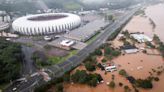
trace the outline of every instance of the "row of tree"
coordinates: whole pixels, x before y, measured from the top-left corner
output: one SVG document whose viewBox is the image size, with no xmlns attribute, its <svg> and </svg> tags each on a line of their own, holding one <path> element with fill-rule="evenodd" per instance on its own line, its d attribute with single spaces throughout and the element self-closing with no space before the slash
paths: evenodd
<svg viewBox="0 0 164 92">
<path fill-rule="evenodd" d="M 0 38 L 0 70 L 1 68 L 0 77 L 0 85 L 1 83 L 10 82 L 8 81 L 13 80 L 19 77 L 21 65 L 22 57 L 21 46 L 20 44 L 7 41 L 3 38 Z"/>
</svg>

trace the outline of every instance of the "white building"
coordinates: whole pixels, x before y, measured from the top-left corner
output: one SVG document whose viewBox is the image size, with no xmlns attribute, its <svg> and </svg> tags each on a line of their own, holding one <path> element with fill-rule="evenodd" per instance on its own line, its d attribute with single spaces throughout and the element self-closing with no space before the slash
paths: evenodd
<svg viewBox="0 0 164 92">
<path fill-rule="evenodd" d="M 0 23 L 0 31 L 3 31 L 9 28 L 10 26 L 10 24 L 9 23 L 1 22 Z"/>
<path fill-rule="evenodd" d="M 70 30 L 77 27 L 81 24 L 81 20 L 79 16 L 73 14 L 67 13 L 47 13 L 43 14 L 39 14 L 26 16 L 16 19 L 13 23 L 12 26 L 14 30 L 22 34 L 29 35 L 43 35 L 55 33 L 59 33 L 67 30 Z"/>
<path fill-rule="evenodd" d="M 137 41 L 141 43 L 145 42 L 149 41 L 147 42 L 151 42 L 153 40 L 151 38 L 143 34 L 131 34 L 131 38 L 132 37 L 137 40 Z"/>
<path fill-rule="evenodd" d="M 117 69 L 118 68 L 114 65 L 115 66 L 111 66 L 105 67 L 105 71 L 110 72 L 116 71 Z"/>
<path fill-rule="evenodd" d="M 60 43 L 62 46 L 69 47 L 75 44 L 75 42 L 70 40 L 66 40 L 68 39 L 64 40 Z"/>
</svg>

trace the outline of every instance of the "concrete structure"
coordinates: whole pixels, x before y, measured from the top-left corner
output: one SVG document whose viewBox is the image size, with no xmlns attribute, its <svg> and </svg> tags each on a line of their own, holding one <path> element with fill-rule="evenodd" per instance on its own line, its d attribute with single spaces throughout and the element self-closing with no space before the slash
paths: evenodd
<svg viewBox="0 0 164 92">
<path fill-rule="evenodd" d="M 0 23 L 0 31 L 3 31 L 9 28 L 10 27 L 9 23 L 1 22 Z"/>
<path fill-rule="evenodd" d="M 63 37 L 61 37 L 59 38 L 54 40 L 48 43 L 48 45 L 52 46 L 63 49 L 68 50 L 70 50 L 72 48 L 81 50 L 82 49 L 86 47 L 87 45 L 87 44 L 82 42 L 71 39 Z M 74 44 L 69 47 L 68 47 L 61 45 L 61 42 L 65 40 L 67 39 L 71 41 L 74 41 Z"/>
<path fill-rule="evenodd" d="M 77 27 L 81 24 L 81 20 L 79 16 L 73 14 L 67 13 L 47 13 L 43 14 L 39 14 L 26 16 L 16 19 L 13 23 L 12 26 L 14 30 L 22 34 L 29 35 L 42 35 L 55 33 L 59 33 L 64 31 L 71 30 Z"/>
<path fill-rule="evenodd" d="M 132 37 L 137 40 L 137 41 L 141 43 L 149 41 L 147 42 L 151 42 L 153 40 L 147 36 L 143 34 L 131 34 L 131 38 Z"/>
<path fill-rule="evenodd" d="M 60 43 L 63 47 L 64 46 L 69 47 L 75 44 L 75 42 L 71 40 L 66 39 L 64 40 Z"/>
<path fill-rule="evenodd" d="M 133 53 L 137 53 L 139 50 L 134 46 L 129 45 L 125 45 L 120 47 L 125 53 L 129 54 Z"/>
<path fill-rule="evenodd" d="M 0 37 L 4 37 L 15 38 L 20 37 L 18 35 L 10 33 L 2 32 L 0 32 Z"/>
<path fill-rule="evenodd" d="M 0 11 L 0 22 L 10 22 L 11 20 L 10 16 L 5 12 L 7 11 Z"/>
<path fill-rule="evenodd" d="M 64 35 L 64 37 L 72 39 L 83 42 L 87 41 L 89 39 L 98 32 L 100 32 L 102 26 L 103 27 L 104 27 L 108 25 L 110 23 L 108 22 L 104 22 L 104 20 L 103 19 L 100 19 L 96 20 L 92 22 L 88 23 L 88 24 L 83 26 L 68 33 Z"/>
</svg>

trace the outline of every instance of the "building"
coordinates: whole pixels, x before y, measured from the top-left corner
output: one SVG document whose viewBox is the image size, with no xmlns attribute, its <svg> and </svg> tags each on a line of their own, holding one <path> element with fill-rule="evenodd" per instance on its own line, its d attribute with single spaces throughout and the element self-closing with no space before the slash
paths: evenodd
<svg viewBox="0 0 164 92">
<path fill-rule="evenodd" d="M 64 40 L 60 43 L 62 46 L 69 47 L 75 44 L 75 42 L 70 40 L 66 40 L 68 39 Z"/>
<path fill-rule="evenodd" d="M 121 46 L 120 49 L 124 51 L 125 53 L 129 54 L 133 53 L 137 53 L 139 51 L 135 46 L 129 45 L 123 45 L 125 46 Z"/>
<path fill-rule="evenodd" d="M 81 20 L 79 16 L 73 14 L 67 13 L 47 13 L 43 14 L 39 14 L 26 16 L 16 19 L 13 23 L 12 26 L 14 30 L 15 31 L 25 35 L 45 35 L 54 33 L 58 33 L 63 32 L 67 30 L 71 30 L 79 26 L 80 26 L 81 22 Z"/>
<path fill-rule="evenodd" d="M 138 42 L 143 43 L 149 41 L 147 42 L 151 42 L 153 40 L 147 36 L 143 34 L 131 34 L 131 38 L 132 37 L 138 41 Z"/>
<path fill-rule="evenodd" d="M 0 23 L 0 32 L 2 31 L 6 31 L 4 30 L 9 29 L 10 25 L 9 23 L 1 22 Z"/>
</svg>

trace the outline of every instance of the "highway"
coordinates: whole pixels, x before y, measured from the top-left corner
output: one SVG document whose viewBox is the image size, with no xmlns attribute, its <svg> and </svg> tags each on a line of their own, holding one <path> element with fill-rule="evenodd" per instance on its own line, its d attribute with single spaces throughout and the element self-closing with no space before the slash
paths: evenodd
<svg viewBox="0 0 164 92">
<path fill-rule="evenodd" d="M 71 57 L 67 60 L 66 61 L 56 65 L 51 66 L 46 69 L 50 70 L 53 74 L 52 78 L 53 77 L 59 77 L 65 73 L 63 72 L 69 71 L 72 67 L 76 67 L 79 64 L 92 52 L 106 41 L 111 34 L 123 24 L 131 17 L 133 16 L 135 12 L 139 9 L 139 8 L 140 7 L 136 8 L 130 11 L 126 14 L 125 14 L 121 17 L 118 19 L 103 31 L 97 38 L 83 49 L 81 50 L 75 55 Z M 45 82 L 44 81 L 41 75 L 37 75 L 33 77 L 29 77 L 28 76 L 27 81 L 26 81 L 19 83 L 15 84 L 15 83 L 6 89 L 4 92 L 13 92 L 13 88 L 16 88 L 17 91 L 14 92 L 33 92 L 33 89 L 40 84 L 40 85 Z"/>
</svg>

